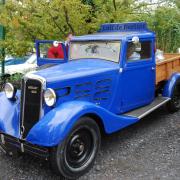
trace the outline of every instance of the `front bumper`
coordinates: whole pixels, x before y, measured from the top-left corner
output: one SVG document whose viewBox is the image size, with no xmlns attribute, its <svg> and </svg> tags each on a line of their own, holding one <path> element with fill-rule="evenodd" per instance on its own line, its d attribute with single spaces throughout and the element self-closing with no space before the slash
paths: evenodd
<svg viewBox="0 0 180 180">
<path fill-rule="evenodd" d="M 4 151 L 5 151 L 10 154 L 13 154 L 14 151 L 20 151 L 18 152 L 30 154 L 37 157 L 47 160 L 49 159 L 50 152 L 49 148 L 39 146 L 29 143 L 24 140 L 19 139 L 14 137 L 0 132 L 0 145 Z"/>
</svg>

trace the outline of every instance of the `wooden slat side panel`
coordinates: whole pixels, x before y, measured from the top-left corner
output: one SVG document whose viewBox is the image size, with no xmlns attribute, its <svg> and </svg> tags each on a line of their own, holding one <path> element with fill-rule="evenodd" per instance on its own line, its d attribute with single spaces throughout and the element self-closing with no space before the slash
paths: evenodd
<svg viewBox="0 0 180 180">
<path fill-rule="evenodd" d="M 161 81 L 162 81 L 167 77 L 166 64 L 162 64 L 164 65 L 158 66 L 156 68 L 156 84 Z"/>
<path fill-rule="evenodd" d="M 157 62 L 156 67 L 156 85 L 160 82 L 166 80 L 170 78 L 172 74 L 176 72 L 180 72 L 180 54 L 165 54 L 165 60 L 161 62 Z"/>
<path fill-rule="evenodd" d="M 171 68 L 169 73 L 168 74 L 167 79 L 169 79 L 173 73 L 180 72 L 180 58 L 172 62 L 173 65 L 172 68 Z"/>
<path fill-rule="evenodd" d="M 170 75 L 172 74 L 173 69 L 174 65 L 173 67 L 173 62 L 169 62 L 165 65 L 167 65 L 167 75 L 164 80 L 167 80 Z"/>
</svg>

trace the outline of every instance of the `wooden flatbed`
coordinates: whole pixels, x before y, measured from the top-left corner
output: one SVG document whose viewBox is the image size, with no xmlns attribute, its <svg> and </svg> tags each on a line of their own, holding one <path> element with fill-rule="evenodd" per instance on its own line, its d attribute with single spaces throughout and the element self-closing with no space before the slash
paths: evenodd
<svg viewBox="0 0 180 180">
<path fill-rule="evenodd" d="M 162 61 L 156 62 L 156 85 L 157 85 L 161 82 L 169 79 L 172 74 L 176 72 L 180 72 L 180 54 L 165 54 L 165 59 Z"/>
</svg>

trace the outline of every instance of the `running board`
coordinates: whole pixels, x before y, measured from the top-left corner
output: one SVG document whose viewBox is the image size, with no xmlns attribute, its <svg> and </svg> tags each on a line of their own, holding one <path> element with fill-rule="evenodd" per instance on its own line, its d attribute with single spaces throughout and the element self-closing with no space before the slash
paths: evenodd
<svg viewBox="0 0 180 180">
<path fill-rule="evenodd" d="M 133 110 L 122 115 L 124 115 L 139 118 L 137 119 L 141 119 L 152 112 L 156 109 L 168 102 L 171 98 L 167 97 L 157 97 L 152 103 L 146 106 Z"/>
</svg>

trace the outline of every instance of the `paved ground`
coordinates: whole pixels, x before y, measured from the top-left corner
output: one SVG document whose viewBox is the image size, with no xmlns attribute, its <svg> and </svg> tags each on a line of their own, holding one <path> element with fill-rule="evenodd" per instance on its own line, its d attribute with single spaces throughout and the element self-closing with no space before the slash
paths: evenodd
<svg viewBox="0 0 180 180">
<path fill-rule="evenodd" d="M 126 179 L 149 180 L 153 179 L 158 180 L 162 179 L 165 180 L 180 180 L 180 112 L 173 114 L 169 114 L 162 109 L 160 109 L 142 120 L 142 121 L 132 126 L 110 136 L 103 138 L 102 147 L 101 151 L 93 168 L 89 173 L 79 180 L 115 180 Z M 42 180 L 51 179 L 58 180 L 59 178 L 53 175 L 49 168 L 48 163 L 27 156 L 15 158 L 7 157 L 0 153 L 0 180 L 8 180 L 35 179 Z"/>
</svg>

